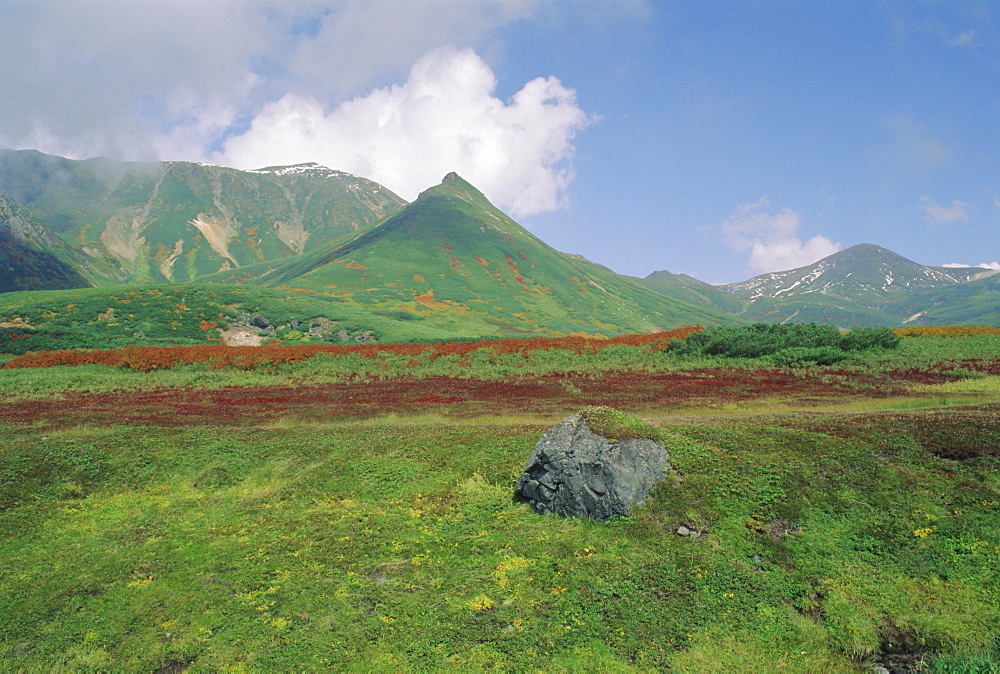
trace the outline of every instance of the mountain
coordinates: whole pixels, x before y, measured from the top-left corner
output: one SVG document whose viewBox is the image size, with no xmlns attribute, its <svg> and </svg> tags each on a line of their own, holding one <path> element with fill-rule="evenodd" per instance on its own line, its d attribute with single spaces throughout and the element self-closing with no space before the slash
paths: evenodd
<svg viewBox="0 0 1000 674">
<path fill-rule="evenodd" d="M 618 275 L 600 265 L 554 250 L 493 206 L 478 190 L 453 172 L 442 183 L 423 192 L 418 199 L 346 244 L 327 247 L 299 257 L 262 276 L 257 282 L 284 290 L 323 294 L 341 302 L 377 313 L 430 322 L 456 332 L 473 335 L 588 333 L 604 334 L 665 329 L 691 323 L 715 324 L 732 323 L 734 319 L 712 308 L 676 300 L 645 286 L 640 280 Z"/>
<path fill-rule="evenodd" d="M 72 266 L 93 286 L 123 283 L 192 281 L 210 273 L 259 263 L 270 264 L 298 255 L 309 247 L 347 240 L 406 203 L 383 186 L 354 175 L 311 164 L 245 171 L 190 162 L 118 162 L 105 159 L 71 160 L 31 151 L 0 150 L 0 193 L 30 210 L 33 220 L 66 244 L 50 253 Z"/>
<path fill-rule="evenodd" d="M 658 292 L 695 305 L 706 305 L 728 314 L 738 315 L 744 313 L 749 306 L 749 302 L 731 293 L 685 274 L 676 274 L 663 270 L 654 272 L 642 279 L 643 284 Z"/>
<path fill-rule="evenodd" d="M 836 253 L 810 265 L 786 271 L 764 274 L 743 282 L 721 286 L 723 290 L 751 301 L 760 297 L 797 297 L 817 293 L 844 300 L 868 299 L 874 297 L 882 299 L 899 293 L 926 288 L 946 287 L 993 275 L 996 271 L 978 267 L 933 267 L 918 264 L 886 249 L 872 244 L 860 244 Z"/>
<path fill-rule="evenodd" d="M 747 303 L 742 315 L 751 320 L 813 322 L 836 324 L 842 326 L 920 324 L 931 320 L 947 306 L 954 322 L 973 322 L 987 319 L 992 288 L 998 279 L 996 270 L 978 267 L 937 267 L 918 264 L 882 247 L 869 244 L 861 244 L 836 253 L 810 265 L 786 271 L 764 274 L 742 282 L 717 287 L 723 291 Z"/>
<path fill-rule="evenodd" d="M 11 199 L 0 195 L 0 293 L 23 290 L 73 288 L 87 287 L 87 281 L 68 264 L 51 252 L 66 246 L 49 231 L 33 222 L 25 210 Z"/>
<path fill-rule="evenodd" d="M 991 269 L 934 267 L 918 264 L 879 246 L 865 244 L 846 249 L 809 266 L 762 275 L 740 283 L 713 286 L 686 275 L 660 271 L 641 279 L 621 275 L 579 256 L 557 252 L 493 206 L 475 187 L 453 173 L 408 204 L 378 183 L 312 163 L 245 171 L 190 162 L 122 162 L 106 159 L 72 160 L 32 151 L 0 150 L 0 292 L 169 283 L 173 289 L 193 282 L 266 286 L 279 291 L 260 306 L 284 307 L 294 295 L 336 306 L 317 315 L 363 316 L 388 320 L 381 332 L 397 338 L 475 337 L 578 333 L 603 335 L 664 329 L 684 324 L 720 325 L 753 322 L 816 322 L 840 326 L 963 323 L 1000 323 L 1000 275 Z M 293 312 L 298 322 L 312 318 Z"/>
</svg>

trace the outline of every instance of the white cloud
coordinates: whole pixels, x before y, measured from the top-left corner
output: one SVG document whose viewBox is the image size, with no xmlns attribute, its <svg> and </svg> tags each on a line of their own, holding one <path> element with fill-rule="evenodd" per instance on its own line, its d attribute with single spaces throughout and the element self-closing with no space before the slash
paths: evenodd
<svg viewBox="0 0 1000 674">
<path fill-rule="evenodd" d="M 897 30 L 904 33 L 914 32 L 930 35 L 938 39 L 948 46 L 955 47 L 968 47 L 976 44 L 980 32 L 975 29 L 953 29 L 938 17 L 930 16 L 914 21 L 897 23 Z"/>
<path fill-rule="evenodd" d="M 1000 272 L 1000 262 L 995 261 L 993 262 L 985 262 L 977 265 L 973 265 L 958 263 L 947 263 L 941 266 L 951 268 L 957 268 L 980 267 L 994 270 Z"/>
<path fill-rule="evenodd" d="M 215 2 L 65 2 L 58 0 L 39 0 L 28 3 L 10 3 L 0 6 L 0 21 L 4 26 L 4 38 L 0 43 L 0 92 L 0 140 L 6 146 L 29 147 L 74 157 L 104 155 L 129 159 L 155 157 L 151 138 L 189 125 L 202 126 L 199 137 L 208 133 L 209 118 L 224 127 L 231 123 L 237 110 L 250 104 L 251 59 L 269 54 L 268 23 L 257 3 Z M 219 120 L 219 111 L 230 111 L 226 118 Z"/>
<path fill-rule="evenodd" d="M 798 213 L 786 207 L 776 213 L 772 212 L 767 198 L 763 197 L 755 203 L 740 205 L 735 213 L 729 216 L 721 225 L 722 231 L 727 240 L 735 249 L 750 253 L 748 266 L 755 274 L 792 269 L 811 264 L 840 250 L 841 245 L 821 235 L 816 235 L 804 241 L 797 235 L 801 220 Z"/>
<path fill-rule="evenodd" d="M 472 50 L 443 47 L 427 53 L 414 64 L 405 84 L 376 89 L 368 94 L 347 101 L 328 111 L 314 97 L 291 94 L 265 106 L 242 135 L 232 136 L 211 160 L 242 168 L 313 161 L 378 181 L 410 200 L 420 191 L 439 182 L 447 172 L 456 171 L 483 191 L 492 201 L 515 216 L 554 210 L 564 205 L 564 190 L 572 178 L 573 138 L 592 120 L 577 106 L 575 92 L 553 77 L 532 79 L 506 103 L 494 96 L 497 80 L 489 66 Z"/>
<path fill-rule="evenodd" d="M 0 4 L 0 64 L 0 147 L 29 148 L 75 158 L 103 155 L 117 159 L 228 160 L 250 166 L 285 161 L 318 161 L 383 182 L 407 197 L 439 181 L 449 171 L 456 170 L 513 213 L 527 214 L 561 207 L 572 174 L 573 136 L 591 120 L 577 106 L 574 92 L 553 77 L 534 79 L 509 99 L 508 82 L 501 99 L 496 96 L 497 79 L 486 62 L 503 65 L 510 57 L 504 37 L 508 28 L 520 23 L 561 26 L 572 20 L 592 32 L 622 21 L 641 21 L 653 10 L 645 0 L 607 3 L 550 3 L 539 0 L 490 0 L 435 2 L 353 0 L 170 2 L 35 0 Z M 270 141 L 291 144 L 280 153 Z M 433 51 L 451 43 L 457 48 Z"/>
<path fill-rule="evenodd" d="M 882 160 L 899 169 L 922 172 L 937 168 L 947 163 L 952 158 L 952 151 L 925 124 L 905 115 L 887 119 L 884 123 L 891 135 L 891 141 L 879 155 Z"/>
<path fill-rule="evenodd" d="M 420 55 L 440 45 L 456 42 L 503 54 L 498 32 L 515 21 L 532 19 L 544 5 L 535 0 L 492 0 L 446 3 L 399 0 L 359 0 L 166 2 L 33 0 L 19 3 L 0 3 L 0 23 L 4 28 L 0 55 L 0 146 L 33 148 L 73 157 L 102 155 L 124 159 L 198 159 L 257 114 L 263 105 L 292 92 L 333 106 L 351 94 L 404 73 Z"/>
<path fill-rule="evenodd" d="M 920 209 L 924 211 L 924 218 L 929 224 L 942 226 L 958 222 L 967 222 L 970 218 L 969 206 L 964 202 L 955 199 L 950 206 L 941 206 L 928 196 L 920 196 L 918 205 Z"/>
</svg>

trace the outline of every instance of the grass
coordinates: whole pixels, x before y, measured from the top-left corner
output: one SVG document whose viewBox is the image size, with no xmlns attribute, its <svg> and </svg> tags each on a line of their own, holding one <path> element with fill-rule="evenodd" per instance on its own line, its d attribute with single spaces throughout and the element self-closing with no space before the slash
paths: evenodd
<svg viewBox="0 0 1000 674">
<path fill-rule="evenodd" d="M 703 389 L 683 407 L 663 385 L 647 398 L 629 397 L 647 374 L 619 380 L 581 355 L 574 368 L 595 367 L 541 407 L 520 392 L 530 377 L 496 378 L 490 392 L 520 403 L 477 401 L 406 403 L 461 392 L 461 379 L 357 379 L 316 389 L 382 400 L 361 416 L 345 416 L 346 400 L 327 397 L 293 399 L 305 381 L 322 381 L 324 363 L 268 372 L 201 372 L 193 368 L 143 374 L 101 368 L 38 372 L 35 397 L 4 401 L 6 409 L 33 409 L 61 390 L 126 390 L 117 394 L 69 394 L 47 414 L 3 417 L 0 433 L 0 670 L 390 670 L 398 671 L 469 669 L 643 671 L 826 671 L 867 670 L 898 657 L 926 663 L 937 671 L 992 671 L 1000 631 L 999 418 L 992 374 L 961 375 L 953 384 L 983 384 L 979 390 L 912 383 L 913 394 L 871 398 L 869 383 L 805 405 L 763 406 L 758 397 L 733 398 L 729 387 L 746 383 L 720 369 L 675 372 L 672 387 L 696 380 Z M 514 484 L 535 442 L 558 418 L 583 410 L 592 426 L 617 438 L 656 435 L 666 444 L 674 471 L 631 516 L 607 524 L 542 516 L 512 499 Z M 850 376 L 889 377 L 897 365 L 861 362 Z M 980 357 L 974 340 L 965 354 L 955 340 L 947 358 L 957 363 Z M 805 391 L 823 373 L 808 368 L 787 380 Z M 146 401 L 134 391 L 143 376 L 159 388 Z M 29 373 L 4 371 L 5 383 L 23 386 Z M 225 418 L 192 413 L 215 400 Z M 936 364 L 911 358 L 910 367 L 933 375 Z M 702 533 L 695 539 L 674 534 L 681 525 Z M 246 391 L 248 404 L 234 407 L 233 391 Z M 200 388 L 169 388 L 199 376 Z M 601 393 L 601 408 L 578 404 Z M 404 388 L 414 398 L 390 398 Z M 706 397 L 710 382 L 724 382 Z"/>
</svg>

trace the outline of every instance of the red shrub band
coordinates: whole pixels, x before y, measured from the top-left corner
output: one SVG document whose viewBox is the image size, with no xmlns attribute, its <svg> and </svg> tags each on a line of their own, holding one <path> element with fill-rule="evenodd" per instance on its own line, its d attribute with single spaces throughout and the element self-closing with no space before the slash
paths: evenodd
<svg viewBox="0 0 1000 674">
<path fill-rule="evenodd" d="M 320 354 L 336 356 L 353 354 L 365 358 L 377 358 L 382 355 L 410 356 L 414 364 L 413 356 L 425 356 L 434 359 L 444 356 L 464 357 L 477 350 L 487 349 L 498 355 L 514 353 L 527 354 L 534 351 L 567 350 L 579 354 L 596 352 L 607 347 L 619 345 L 647 348 L 652 351 L 664 350 L 672 340 L 685 338 L 692 333 L 701 330 L 702 326 L 689 326 L 678 329 L 650 334 L 625 335 L 609 339 L 597 339 L 579 336 L 525 338 L 466 342 L 442 342 L 430 344 L 381 344 L 371 343 L 351 345 L 307 345 L 285 346 L 272 344 L 260 347 L 212 345 L 161 347 L 130 346 L 120 349 L 91 351 L 63 350 L 30 352 L 16 357 L 2 365 L 0 369 L 45 368 L 61 365 L 95 364 L 122 367 L 144 372 L 175 367 L 182 364 L 207 362 L 214 369 L 236 368 L 247 369 L 263 366 L 299 362 Z"/>
</svg>

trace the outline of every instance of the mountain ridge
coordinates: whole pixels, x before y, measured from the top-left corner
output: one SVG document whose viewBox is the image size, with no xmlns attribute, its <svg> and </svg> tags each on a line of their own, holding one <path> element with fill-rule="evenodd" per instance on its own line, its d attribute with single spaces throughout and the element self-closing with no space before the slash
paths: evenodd
<svg viewBox="0 0 1000 674">
<path fill-rule="evenodd" d="M 594 263 L 577 260 L 550 247 L 493 206 L 480 191 L 455 173 L 449 173 L 441 183 L 422 192 L 417 199 L 348 243 L 296 260 L 258 279 L 263 285 L 298 292 L 324 292 L 354 306 L 368 306 L 374 311 L 404 312 L 423 320 L 461 320 L 477 326 L 482 335 L 540 332 L 554 334 L 572 332 L 604 334 L 630 330 L 656 331 L 703 319 L 711 325 L 733 321 L 709 308 L 692 306 L 652 291 L 636 280 L 621 276 Z"/>
<path fill-rule="evenodd" d="M 679 322 L 713 325 L 725 323 L 811 321 L 841 326 L 998 321 L 1000 274 L 987 268 L 923 266 L 875 244 L 859 244 L 804 267 L 760 275 L 738 283 L 714 286 L 686 275 L 659 270 L 642 279 L 621 275 L 580 255 L 559 252 L 494 207 L 480 190 L 452 171 L 409 204 L 373 181 L 312 162 L 243 171 L 195 162 L 119 162 L 102 158 L 71 160 L 30 150 L 0 150 L 0 188 L 6 215 L 0 218 L 0 291 L 186 282 L 247 283 L 311 294 L 365 311 L 439 324 L 449 334 L 476 336 L 511 334 L 615 333 L 676 327 Z"/>
<path fill-rule="evenodd" d="M 127 282 L 162 282 L 193 281 L 213 272 L 296 256 L 313 244 L 346 239 L 406 203 L 385 187 L 357 176 L 319 166 L 269 167 L 252 172 L 193 162 L 116 162 L 104 159 L 70 160 L 31 151 L 0 150 L 0 191 L 31 211 L 36 222 L 59 234 L 69 248 L 54 254 L 65 257 L 95 286 Z"/>
</svg>

